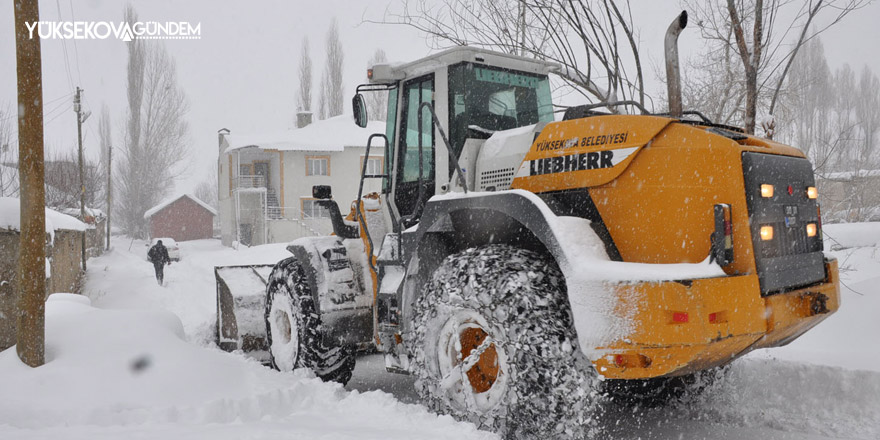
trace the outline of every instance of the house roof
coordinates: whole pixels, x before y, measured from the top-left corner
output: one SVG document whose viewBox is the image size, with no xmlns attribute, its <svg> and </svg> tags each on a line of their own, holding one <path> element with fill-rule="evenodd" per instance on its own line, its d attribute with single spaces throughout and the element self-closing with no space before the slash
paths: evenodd
<svg viewBox="0 0 880 440">
<path fill-rule="evenodd" d="M 46 232 L 51 234 L 57 230 L 65 230 L 84 231 L 88 228 L 86 224 L 73 217 L 58 212 L 48 208 L 45 208 L 45 224 Z M 20 230 L 20 199 L 12 197 L 0 197 L 0 229 L 15 230 Z"/>
<path fill-rule="evenodd" d="M 857 171 L 837 172 L 825 174 L 823 177 L 828 180 L 843 181 L 849 181 L 855 178 L 871 178 L 880 177 L 880 170 L 859 170 Z"/>
<path fill-rule="evenodd" d="M 180 194 L 173 197 L 169 198 L 145 212 L 144 219 L 148 220 L 155 214 L 178 200 L 185 197 L 190 199 L 198 204 L 207 210 L 215 216 L 217 215 L 217 211 L 212 207 L 191 194 Z"/>
<path fill-rule="evenodd" d="M 292 151 L 343 151 L 345 146 L 365 146 L 369 135 L 376 133 L 385 133 L 385 123 L 380 121 L 370 121 L 365 129 L 356 125 L 351 115 L 344 114 L 316 122 L 305 127 L 278 133 L 268 133 L 253 135 L 225 135 L 228 146 L 224 152 L 228 152 L 247 147 L 255 147 L 267 150 Z"/>
</svg>

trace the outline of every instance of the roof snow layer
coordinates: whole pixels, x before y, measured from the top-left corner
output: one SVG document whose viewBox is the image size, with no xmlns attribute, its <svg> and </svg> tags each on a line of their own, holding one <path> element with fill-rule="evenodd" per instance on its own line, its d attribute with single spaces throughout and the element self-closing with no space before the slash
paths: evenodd
<svg viewBox="0 0 880 440">
<path fill-rule="evenodd" d="M 145 220 L 149 220 L 154 214 L 160 211 L 174 202 L 184 197 L 188 197 L 189 198 L 216 216 L 218 212 L 212 207 L 191 194 L 180 194 L 169 198 L 145 212 L 144 217 Z"/>
<path fill-rule="evenodd" d="M 248 147 L 257 147 L 264 150 L 293 151 L 343 151 L 345 146 L 365 146 L 368 138 L 372 133 L 385 133 L 385 123 L 378 121 L 370 121 L 365 129 L 357 126 L 350 115 L 344 114 L 313 123 L 305 127 L 280 133 L 272 133 L 253 135 L 225 135 L 228 146 L 224 152 L 228 153 L 235 150 Z"/>
<path fill-rule="evenodd" d="M 46 232 L 53 236 L 55 230 L 65 230 L 84 231 L 88 228 L 86 224 L 71 216 L 46 208 L 45 211 L 45 222 Z M 0 197 L 0 229 L 15 230 L 20 232 L 20 201 L 18 198 L 6 197 Z"/>
</svg>

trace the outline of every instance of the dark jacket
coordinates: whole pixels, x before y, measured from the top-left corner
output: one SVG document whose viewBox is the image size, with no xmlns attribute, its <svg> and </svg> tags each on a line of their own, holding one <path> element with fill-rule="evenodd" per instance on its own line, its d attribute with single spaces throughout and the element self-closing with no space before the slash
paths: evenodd
<svg viewBox="0 0 880 440">
<path fill-rule="evenodd" d="M 163 244 L 158 243 L 149 249 L 147 256 L 149 261 L 156 265 L 163 265 L 171 262 L 167 250 Z"/>
</svg>

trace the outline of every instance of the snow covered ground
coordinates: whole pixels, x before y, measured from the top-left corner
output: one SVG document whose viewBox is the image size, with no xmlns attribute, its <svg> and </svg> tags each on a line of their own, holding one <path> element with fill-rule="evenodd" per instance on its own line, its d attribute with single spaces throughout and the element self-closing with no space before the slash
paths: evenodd
<svg viewBox="0 0 880 440">
<path fill-rule="evenodd" d="M 90 261 L 84 297 L 69 295 L 54 295 L 47 304 L 47 365 L 33 370 L 20 364 L 13 349 L 0 352 L 0 439 L 94 439 L 126 437 L 176 439 L 214 438 L 391 439 L 489 439 L 497 436 L 431 413 L 415 402 L 409 377 L 384 373 L 379 355 L 362 356 L 349 387 L 323 383 L 303 371 L 282 375 L 243 357 L 219 351 L 212 343 L 216 305 L 213 266 L 275 262 L 288 255 L 282 244 L 235 251 L 210 240 L 181 243 L 182 261 L 166 268 L 166 287 L 157 286 L 143 242 L 114 238 L 112 251 Z M 753 353 L 736 362 L 700 396 L 652 409 L 611 408 L 604 422 L 609 437 L 622 439 L 735 438 L 815 439 L 838 438 L 878 439 L 880 430 L 880 318 L 880 224 L 826 226 L 826 249 L 840 260 L 844 285 L 841 310 L 791 345 Z"/>
</svg>

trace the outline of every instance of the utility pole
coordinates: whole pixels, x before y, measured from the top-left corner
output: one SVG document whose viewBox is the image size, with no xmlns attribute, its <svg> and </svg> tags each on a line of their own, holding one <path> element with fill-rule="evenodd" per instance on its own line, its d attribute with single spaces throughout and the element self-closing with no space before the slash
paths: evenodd
<svg viewBox="0 0 880 440">
<path fill-rule="evenodd" d="M 43 137 L 43 112 L 40 37 L 30 38 L 27 23 L 34 24 L 39 22 L 38 0 L 14 0 L 18 105 L 20 204 L 20 219 L 21 229 L 19 245 L 18 280 L 17 354 L 22 362 L 32 367 L 44 365 L 45 341 L 45 267 L 46 249 Z"/>
<path fill-rule="evenodd" d="M 107 182 L 107 211 L 106 234 L 106 250 L 110 250 L 111 226 L 112 193 L 111 187 L 112 181 L 111 175 L 112 166 L 112 144 L 108 146 Z"/>
<path fill-rule="evenodd" d="M 77 115 L 78 143 L 79 177 L 81 186 L 80 197 L 81 219 L 86 224 L 85 207 L 85 190 L 82 141 L 82 124 L 87 116 L 83 119 L 81 104 L 81 94 L 83 90 L 77 87 L 74 99 L 74 110 Z M 87 229 L 81 232 L 81 247 L 82 269 L 85 274 L 86 271 L 86 239 Z"/>
</svg>

